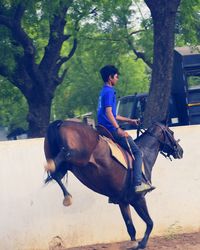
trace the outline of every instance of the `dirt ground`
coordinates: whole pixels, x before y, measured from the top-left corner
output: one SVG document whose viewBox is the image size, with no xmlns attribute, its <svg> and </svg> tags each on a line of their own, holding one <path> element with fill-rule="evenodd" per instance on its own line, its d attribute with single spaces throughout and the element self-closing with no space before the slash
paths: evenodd
<svg viewBox="0 0 200 250">
<path fill-rule="evenodd" d="M 162 237 L 151 237 L 145 250 L 200 250 L 200 232 L 195 233 L 183 234 L 177 235 L 173 235 Z M 64 250 L 132 250 L 132 242 L 128 241 L 124 242 L 123 242 L 108 244 L 99 244 L 82 247 L 68 248 Z"/>
</svg>

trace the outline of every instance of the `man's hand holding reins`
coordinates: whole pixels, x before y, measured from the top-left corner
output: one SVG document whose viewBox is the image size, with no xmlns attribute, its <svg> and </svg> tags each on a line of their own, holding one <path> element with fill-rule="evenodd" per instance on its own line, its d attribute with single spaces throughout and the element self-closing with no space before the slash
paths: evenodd
<svg viewBox="0 0 200 250">
<path fill-rule="evenodd" d="M 131 125 L 139 126 L 140 122 L 140 120 L 138 119 L 129 119 L 128 123 L 133 124 Z"/>
</svg>

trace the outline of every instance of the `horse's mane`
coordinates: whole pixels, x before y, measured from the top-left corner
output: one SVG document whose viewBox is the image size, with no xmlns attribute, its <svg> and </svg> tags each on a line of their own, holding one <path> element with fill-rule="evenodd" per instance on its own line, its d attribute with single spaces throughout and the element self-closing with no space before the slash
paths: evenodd
<svg viewBox="0 0 200 250">
<path fill-rule="evenodd" d="M 141 135 L 136 138 L 135 141 L 137 144 L 141 145 L 141 143 L 146 136 L 147 135 L 152 134 L 156 126 L 160 127 L 161 128 L 165 128 L 166 126 L 166 124 L 162 122 L 154 122 L 153 124 L 142 132 Z"/>
<path fill-rule="evenodd" d="M 135 144 L 141 144 L 142 141 L 146 136 L 148 132 L 147 133 L 148 130 L 149 129 L 146 130 L 139 135 L 134 141 L 137 143 Z"/>
</svg>

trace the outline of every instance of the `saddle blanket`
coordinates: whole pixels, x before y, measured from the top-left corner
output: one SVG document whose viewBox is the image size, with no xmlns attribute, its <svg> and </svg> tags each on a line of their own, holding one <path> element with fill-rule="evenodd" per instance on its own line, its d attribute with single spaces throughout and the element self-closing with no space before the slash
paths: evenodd
<svg viewBox="0 0 200 250">
<path fill-rule="evenodd" d="M 111 151 L 112 158 L 113 156 L 117 161 L 121 163 L 121 165 L 125 167 L 127 170 L 128 168 L 128 163 L 126 159 L 125 160 L 125 156 L 122 152 L 118 145 L 112 141 L 112 140 L 107 137 L 103 136 L 101 136 L 104 141 L 106 141 Z M 145 172 L 144 163 L 142 163 L 142 172 L 145 177 Z M 132 165 L 132 162 L 131 163 Z"/>
<path fill-rule="evenodd" d="M 106 141 L 111 151 L 112 158 L 113 156 L 117 161 L 121 163 L 122 165 L 123 166 L 128 169 L 128 164 L 126 160 L 125 161 L 125 157 L 118 145 L 115 143 L 110 139 L 104 136 L 101 136 L 104 141 Z"/>
</svg>

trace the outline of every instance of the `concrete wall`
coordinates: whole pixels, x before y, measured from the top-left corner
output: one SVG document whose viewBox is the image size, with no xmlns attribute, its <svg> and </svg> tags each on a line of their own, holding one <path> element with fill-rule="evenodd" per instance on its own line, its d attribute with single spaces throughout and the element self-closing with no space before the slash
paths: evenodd
<svg viewBox="0 0 200 250">
<path fill-rule="evenodd" d="M 0 142 L 0 240 L 0 250 L 32 250 L 47 249 L 52 250 L 55 245 L 59 242 L 65 247 L 69 247 L 104 242 L 111 242 L 116 241 L 129 240 L 126 230 L 117 205 L 108 204 L 106 197 L 97 194 L 85 187 L 73 176 L 69 174 L 69 180 L 68 187 L 73 196 L 73 202 L 72 206 L 67 208 L 62 205 L 63 196 L 57 184 L 53 183 L 44 187 L 43 182 L 44 176 L 43 165 L 45 161 L 43 151 L 43 139 L 24 140 Z M 191 126 L 187 127 L 173 128 L 176 138 L 181 138 L 181 144 L 184 149 L 184 159 L 180 160 L 174 160 L 171 162 L 160 155 L 156 163 L 153 173 L 153 184 L 158 188 L 146 196 L 150 213 L 155 223 L 153 233 L 153 235 L 170 235 L 176 233 L 198 231 L 200 227 L 200 155 L 199 151 L 200 145 L 200 126 Z M 137 237 L 141 237 L 145 229 L 144 224 L 138 217 L 132 209 L 132 215 L 138 231 Z"/>
</svg>

